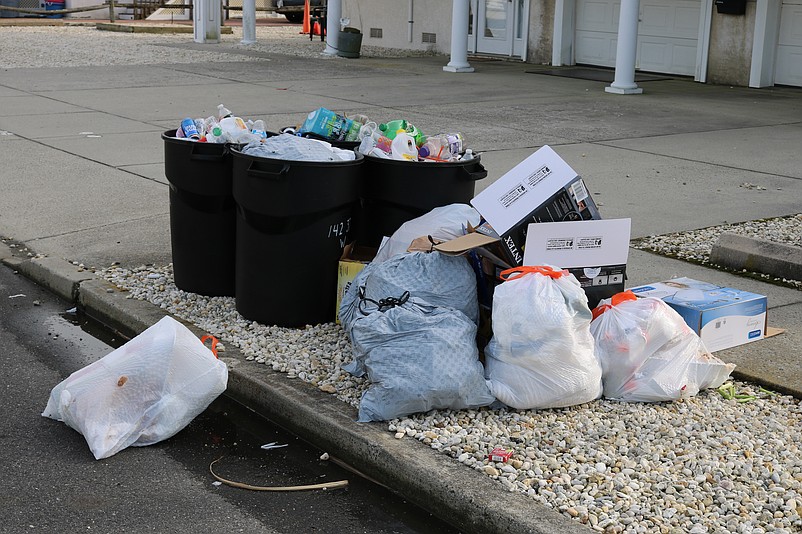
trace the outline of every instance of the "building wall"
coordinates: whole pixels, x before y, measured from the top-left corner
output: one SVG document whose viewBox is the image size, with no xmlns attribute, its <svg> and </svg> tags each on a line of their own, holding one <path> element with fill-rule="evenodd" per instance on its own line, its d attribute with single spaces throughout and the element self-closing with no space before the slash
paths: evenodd
<svg viewBox="0 0 802 534">
<path fill-rule="evenodd" d="M 715 84 L 726 84 L 738 86 L 748 86 L 750 73 L 756 8 L 756 0 L 748 0 L 746 7 L 746 14 L 740 15 L 719 14 L 714 10 L 711 22 L 711 30 L 707 72 L 707 82 Z"/>
<path fill-rule="evenodd" d="M 360 29 L 363 35 L 362 45 L 425 51 L 441 54 L 450 54 L 452 4 L 450 0 L 413 0 L 412 43 L 408 37 L 409 26 L 408 21 L 409 0 L 342 0 L 342 16 L 350 19 L 350 26 Z M 436 44 L 423 42 L 423 33 L 435 35 Z M 371 28 L 381 28 L 382 38 L 370 38 Z"/>
</svg>

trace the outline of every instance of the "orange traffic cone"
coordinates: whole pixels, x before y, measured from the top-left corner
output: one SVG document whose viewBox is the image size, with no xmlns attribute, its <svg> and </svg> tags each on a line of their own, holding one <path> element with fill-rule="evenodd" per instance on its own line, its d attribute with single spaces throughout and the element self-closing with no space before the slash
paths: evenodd
<svg viewBox="0 0 802 534">
<path fill-rule="evenodd" d="M 302 33 L 307 34 L 311 33 L 310 18 L 310 0 L 305 0 L 303 22 Z"/>
</svg>

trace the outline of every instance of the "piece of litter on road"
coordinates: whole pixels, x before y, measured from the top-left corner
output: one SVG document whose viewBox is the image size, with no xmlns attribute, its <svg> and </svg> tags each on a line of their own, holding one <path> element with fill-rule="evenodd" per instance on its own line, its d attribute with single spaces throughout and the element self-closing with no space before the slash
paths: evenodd
<svg viewBox="0 0 802 534">
<path fill-rule="evenodd" d="M 77 312 L 77 307 L 73 307 L 65 311 L 65 313 L 70 314 L 76 314 Z"/>
<path fill-rule="evenodd" d="M 16 294 L 8 297 L 10 299 L 12 299 L 22 297 L 26 297 L 26 295 L 24 294 Z"/>
<path fill-rule="evenodd" d="M 266 450 L 284 447 L 285 447 L 289 444 L 276 444 L 276 442 L 270 442 L 272 443 L 265 444 L 261 446 L 261 449 Z"/>
<path fill-rule="evenodd" d="M 328 453 L 326 452 L 325 452 L 320 456 L 320 460 L 325 461 L 329 460 L 330 457 Z"/>
<path fill-rule="evenodd" d="M 217 486 L 221 486 L 222 484 L 222 482 L 215 480 L 217 481 L 212 482 L 212 485 Z"/>
<path fill-rule="evenodd" d="M 85 136 L 88 138 L 99 138 L 103 137 L 100 135 L 92 134 Z"/>
</svg>

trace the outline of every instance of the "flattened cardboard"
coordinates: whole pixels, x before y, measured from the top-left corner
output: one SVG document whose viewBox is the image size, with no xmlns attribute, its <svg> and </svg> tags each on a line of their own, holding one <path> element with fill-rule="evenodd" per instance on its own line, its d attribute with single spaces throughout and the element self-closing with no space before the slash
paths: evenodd
<svg viewBox="0 0 802 534">
<path fill-rule="evenodd" d="M 615 219 L 529 224 L 524 252 L 524 265 L 538 265 L 547 264 L 567 268 L 577 268 L 622 265 L 627 263 L 631 230 L 631 218 Z"/>
<path fill-rule="evenodd" d="M 555 222 L 530 224 L 527 231 L 523 265 L 551 265 L 566 269 L 573 274 L 583 288 L 588 298 L 588 305 L 593 309 L 603 298 L 609 298 L 624 290 L 631 229 L 631 219 L 619 219 Z"/>
<path fill-rule="evenodd" d="M 462 255 L 471 250 L 498 242 L 499 238 L 485 235 L 473 232 L 445 242 L 436 245 L 432 248 L 444 254 L 455 256 Z"/>
<path fill-rule="evenodd" d="M 487 221 L 476 229 L 479 233 L 500 238 L 505 261 L 514 265 L 522 265 L 528 224 L 533 223 L 590 220 L 600 220 L 601 216 L 581 177 L 548 146 L 544 146 L 478 194 L 471 203 Z"/>
</svg>

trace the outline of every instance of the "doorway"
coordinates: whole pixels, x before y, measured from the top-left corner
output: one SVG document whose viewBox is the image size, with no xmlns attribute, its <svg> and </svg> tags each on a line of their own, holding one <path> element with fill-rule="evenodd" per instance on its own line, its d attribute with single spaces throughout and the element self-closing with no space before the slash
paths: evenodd
<svg viewBox="0 0 802 534">
<path fill-rule="evenodd" d="M 528 34 L 529 0 L 471 0 L 470 5 L 469 32 L 469 52 L 484 54 L 498 55 L 526 59 L 526 46 Z"/>
</svg>

